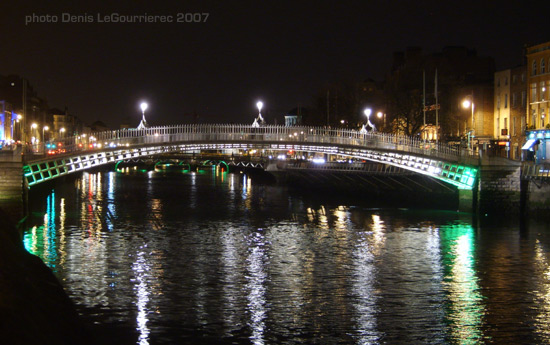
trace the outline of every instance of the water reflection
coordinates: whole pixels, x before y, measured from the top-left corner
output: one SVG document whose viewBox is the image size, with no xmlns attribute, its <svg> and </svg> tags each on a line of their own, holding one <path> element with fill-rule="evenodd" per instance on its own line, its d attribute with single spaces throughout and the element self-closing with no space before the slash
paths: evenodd
<svg viewBox="0 0 550 345">
<path fill-rule="evenodd" d="M 138 251 L 135 262 L 132 267 L 135 277 L 134 282 L 135 284 L 134 289 L 136 294 L 137 300 L 136 304 L 138 311 L 136 319 L 137 321 L 137 328 L 139 332 L 139 337 L 138 341 L 140 345 L 145 345 L 149 344 L 149 329 L 147 325 L 148 319 L 149 309 L 148 307 L 150 290 L 148 285 L 148 281 L 150 277 L 150 266 L 146 258 L 148 254 L 145 251 L 147 246 L 143 245 Z"/>
<path fill-rule="evenodd" d="M 266 240 L 261 228 L 257 231 L 248 236 L 248 249 L 249 253 L 247 259 L 247 270 L 246 283 L 245 287 L 248 292 L 247 298 L 248 302 L 249 325 L 252 331 L 251 340 L 253 344 L 259 345 L 263 345 L 265 340 L 264 338 L 266 313 L 266 280 L 267 278 L 266 267 L 268 260 L 266 250 Z"/>
<path fill-rule="evenodd" d="M 122 173 L 85 173 L 71 185 L 61 185 L 44 194 L 24 236 L 26 249 L 39 256 L 54 269 L 82 314 L 101 324 L 127 324 L 137 331 L 136 342 L 142 344 L 198 343 L 213 339 L 236 343 L 270 344 L 337 343 L 369 344 L 472 343 L 488 342 L 505 343 L 505 339 L 536 339 L 541 343 L 550 342 L 550 270 L 548 242 L 543 236 L 527 233 L 522 239 L 514 229 L 502 229 L 495 233 L 478 230 L 487 240 L 482 243 L 469 222 L 458 222 L 456 214 L 421 213 L 405 210 L 369 209 L 339 200 L 333 203 L 333 196 L 307 198 L 293 195 L 278 187 L 258 186 L 251 175 L 219 173 L 217 169 L 210 174 Z M 501 320 L 507 303 L 517 309 Z M 501 284 L 514 273 L 514 284 Z M 511 332 L 506 329 L 514 321 L 516 326 Z"/>
<path fill-rule="evenodd" d="M 550 343 L 550 326 L 549 322 L 550 318 L 550 262 L 548 258 L 548 250 L 546 250 L 540 240 L 537 239 L 535 246 L 535 260 L 537 273 L 535 277 L 537 277 L 536 282 L 536 288 L 534 291 L 534 297 L 535 305 L 537 305 L 537 314 L 535 320 L 535 326 L 542 343 Z"/>
<path fill-rule="evenodd" d="M 381 254 L 385 239 L 385 229 L 384 224 L 379 215 L 372 214 L 372 223 L 366 229 L 357 233 L 355 248 L 353 252 L 353 280 L 354 306 L 356 310 L 356 320 L 357 344 L 372 344 L 376 343 L 381 339 L 382 335 L 378 327 L 377 317 L 380 312 L 379 307 L 379 294 L 377 290 L 378 271 L 376 267 L 377 256 Z"/>
<path fill-rule="evenodd" d="M 472 226 L 467 224 L 457 224 L 441 228 L 441 236 L 444 268 L 445 272 L 444 287 L 448 299 L 447 310 L 447 318 L 450 324 L 450 341 L 464 344 L 475 344 L 481 342 L 484 336 L 483 331 L 483 324 L 485 311 L 484 298 L 481 293 L 476 268 L 475 232 Z"/>
</svg>

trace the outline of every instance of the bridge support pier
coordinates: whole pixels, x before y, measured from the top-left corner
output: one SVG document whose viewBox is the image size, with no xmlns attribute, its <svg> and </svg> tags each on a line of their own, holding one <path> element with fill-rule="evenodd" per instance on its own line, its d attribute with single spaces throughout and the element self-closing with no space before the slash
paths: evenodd
<svg viewBox="0 0 550 345">
<path fill-rule="evenodd" d="M 475 198 L 475 194 L 477 194 L 477 191 L 473 190 L 459 189 L 458 192 L 459 197 L 459 201 L 458 210 L 461 212 L 467 212 L 471 213 L 475 211 L 475 207 L 477 204 Z"/>
<path fill-rule="evenodd" d="M 15 223 L 24 217 L 26 205 L 26 196 L 22 174 L 23 162 L 21 154 L 21 150 L 7 151 L 0 151 L 0 207 L 11 219 Z"/>
</svg>

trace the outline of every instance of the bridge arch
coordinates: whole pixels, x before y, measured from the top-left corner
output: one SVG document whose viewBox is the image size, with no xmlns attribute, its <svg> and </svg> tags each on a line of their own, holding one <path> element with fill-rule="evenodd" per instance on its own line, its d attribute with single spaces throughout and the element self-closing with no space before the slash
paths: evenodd
<svg viewBox="0 0 550 345">
<path fill-rule="evenodd" d="M 336 130 L 313 127 L 294 127 L 272 126 L 253 128 L 249 125 L 181 125 L 132 130 L 125 130 L 102 132 L 91 137 L 104 145 L 96 145 L 93 150 L 81 151 L 69 141 L 64 145 L 69 152 L 62 156 L 50 157 L 28 162 L 24 169 L 24 175 L 29 186 L 61 176 L 105 164 L 116 163 L 123 160 L 176 152 L 199 152 L 205 150 L 231 150 L 236 152 L 255 149 L 276 152 L 294 151 L 337 155 L 391 165 L 433 177 L 456 186 L 460 189 L 472 189 L 476 180 L 478 172 L 475 156 L 451 146 L 442 144 L 426 146 L 423 142 L 415 138 L 394 135 L 370 133 L 366 134 L 353 130 Z"/>
</svg>

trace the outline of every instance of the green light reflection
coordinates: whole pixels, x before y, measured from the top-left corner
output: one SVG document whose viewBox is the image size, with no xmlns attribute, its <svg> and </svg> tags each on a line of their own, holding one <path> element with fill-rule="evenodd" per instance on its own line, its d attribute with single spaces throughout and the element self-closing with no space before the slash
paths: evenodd
<svg viewBox="0 0 550 345">
<path fill-rule="evenodd" d="M 455 224 L 441 227 L 440 232 L 444 274 L 443 285 L 447 298 L 445 312 L 449 328 L 450 343 L 465 344 L 479 344 L 484 337 L 483 328 L 485 309 L 484 298 L 480 290 L 479 280 L 476 269 L 475 232 L 470 224 Z"/>
<path fill-rule="evenodd" d="M 23 242 L 27 251 L 41 258 L 47 266 L 56 271 L 56 264 L 58 259 L 57 242 L 57 235 L 55 219 L 56 219 L 55 192 L 52 192 L 47 198 L 47 210 L 44 216 L 44 224 L 40 226 L 34 226 L 23 234 Z"/>
</svg>

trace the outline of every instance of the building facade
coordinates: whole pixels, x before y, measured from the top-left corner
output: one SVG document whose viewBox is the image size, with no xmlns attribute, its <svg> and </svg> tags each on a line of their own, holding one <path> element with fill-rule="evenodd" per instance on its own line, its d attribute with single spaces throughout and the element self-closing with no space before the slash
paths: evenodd
<svg viewBox="0 0 550 345">
<path fill-rule="evenodd" d="M 494 89 L 494 139 L 492 143 L 494 153 L 500 156 L 516 160 L 521 160 L 521 148 L 525 140 L 527 93 L 526 70 L 526 66 L 518 66 L 513 68 L 495 72 Z"/>
<path fill-rule="evenodd" d="M 549 99 L 550 77 L 549 65 L 550 63 L 550 41 L 544 43 L 532 46 L 526 48 L 527 72 L 527 141 L 523 148 L 526 154 L 528 160 L 532 158 L 541 163 L 545 163 L 550 162 L 550 127 L 549 116 L 550 106 Z"/>
<path fill-rule="evenodd" d="M 509 135 L 509 152 L 508 157 L 512 159 L 519 160 L 521 159 L 521 148 L 525 140 L 526 117 L 527 101 L 527 88 L 526 65 L 514 67 L 510 71 L 511 76 L 510 83 L 510 96 L 509 103 L 510 111 L 508 137 Z"/>
</svg>

